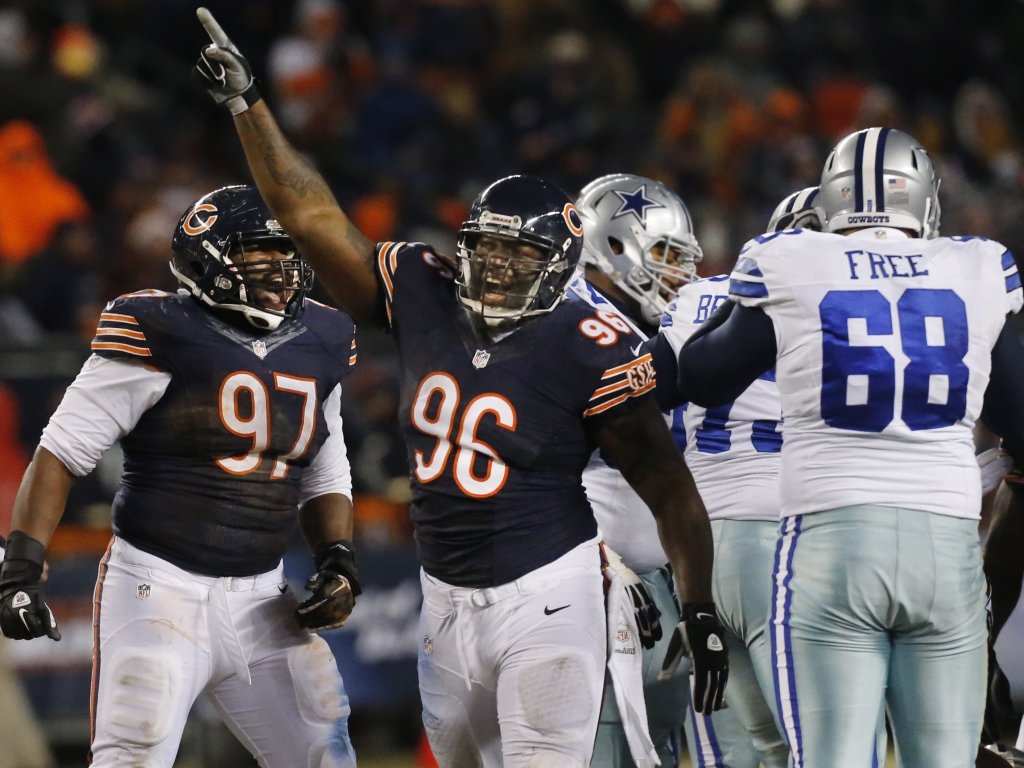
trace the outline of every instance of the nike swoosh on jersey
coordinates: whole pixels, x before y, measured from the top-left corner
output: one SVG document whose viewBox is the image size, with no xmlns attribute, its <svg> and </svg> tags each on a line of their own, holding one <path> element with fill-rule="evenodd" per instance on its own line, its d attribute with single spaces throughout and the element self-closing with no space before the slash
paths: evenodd
<svg viewBox="0 0 1024 768">
<path fill-rule="evenodd" d="M 631 353 L 635 355 L 638 355 L 640 350 L 642 346 L 642 342 L 641 342 L 634 348 L 630 348 Z"/>
<path fill-rule="evenodd" d="M 551 609 L 546 606 L 544 610 L 545 615 L 551 615 L 567 608 L 570 607 L 571 604 L 553 609 Z"/>
<path fill-rule="evenodd" d="M 705 618 L 714 619 L 714 615 L 706 613 L 698 612 L 694 614 L 694 619 L 701 620 Z"/>
</svg>

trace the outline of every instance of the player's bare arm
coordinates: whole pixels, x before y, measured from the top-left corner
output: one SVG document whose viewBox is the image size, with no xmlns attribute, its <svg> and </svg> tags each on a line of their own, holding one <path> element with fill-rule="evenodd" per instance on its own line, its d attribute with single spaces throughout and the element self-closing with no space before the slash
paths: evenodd
<svg viewBox="0 0 1024 768">
<path fill-rule="evenodd" d="M 376 313 L 378 289 L 373 268 L 374 246 L 351 222 L 341 209 L 321 175 L 285 138 L 266 103 L 259 98 L 247 63 L 210 13 L 203 7 L 196 12 L 214 43 L 202 52 L 196 71 L 199 79 L 214 99 L 231 110 L 252 173 L 263 198 L 281 225 L 295 241 L 299 251 L 315 268 L 320 278 L 345 311 L 359 322 L 374 322 Z"/>
<path fill-rule="evenodd" d="M 57 457 L 43 447 L 38 447 L 24 476 L 15 501 L 12 518 L 12 531 L 20 531 L 43 544 L 47 545 L 64 512 L 68 494 L 77 479 Z"/>
<path fill-rule="evenodd" d="M 664 667 L 670 674 L 688 649 L 692 658 L 694 683 L 693 698 L 695 709 L 706 715 L 722 707 L 728 672 L 728 656 L 721 639 L 723 631 L 714 606 L 711 587 L 713 559 L 713 539 L 708 516 L 693 479 L 669 432 L 658 406 L 653 401 L 641 405 L 594 432 L 593 437 L 605 455 L 618 466 L 621 474 L 649 507 L 657 520 L 661 541 L 672 567 L 683 608 L 682 617 L 668 648 Z"/>
<path fill-rule="evenodd" d="M 657 520 L 661 539 L 674 571 L 681 602 L 712 602 L 711 581 L 713 558 L 713 541 L 709 520 L 693 479 L 667 429 L 663 417 L 655 404 L 651 402 L 637 408 L 597 430 L 593 436 L 603 452 L 611 458 L 620 469 L 624 477 L 650 508 Z"/>
<path fill-rule="evenodd" d="M 61 636 L 51 611 L 43 598 L 40 587 L 45 567 L 44 559 L 46 547 L 63 514 L 68 496 L 76 478 L 58 458 L 41 446 L 36 452 L 24 476 L 16 498 L 12 519 L 12 531 L 8 540 L 3 566 L 0 570 L 0 628 L 5 636 L 15 639 L 29 639 L 46 636 L 58 641 Z"/>
</svg>

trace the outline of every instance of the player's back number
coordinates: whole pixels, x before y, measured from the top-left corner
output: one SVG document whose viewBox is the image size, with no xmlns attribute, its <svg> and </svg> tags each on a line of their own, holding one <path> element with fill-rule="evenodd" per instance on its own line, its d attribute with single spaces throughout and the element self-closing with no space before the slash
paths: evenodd
<svg viewBox="0 0 1024 768">
<path fill-rule="evenodd" d="M 901 420 L 913 431 L 948 427 L 962 419 L 966 411 L 969 370 L 964 362 L 969 342 L 966 305 L 953 290 L 912 288 L 905 290 L 896 305 L 896 324 L 894 328 L 891 303 L 878 290 L 856 291 L 837 290 L 828 292 L 819 305 L 822 333 L 822 363 L 821 412 L 823 420 L 832 427 L 865 432 L 881 432 L 894 420 L 898 373 L 895 358 L 874 337 L 895 335 L 909 361 L 902 373 Z M 859 338 L 856 345 L 851 345 L 851 329 Z"/>
</svg>

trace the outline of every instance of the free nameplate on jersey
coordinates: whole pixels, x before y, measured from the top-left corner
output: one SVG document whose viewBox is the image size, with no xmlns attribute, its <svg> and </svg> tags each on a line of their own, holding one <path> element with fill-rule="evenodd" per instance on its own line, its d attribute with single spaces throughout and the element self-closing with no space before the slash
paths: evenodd
<svg viewBox="0 0 1024 768">
<path fill-rule="evenodd" d="M 858 249 L 845 251 L 850 267 L 850 278 L 854 280 L 863 279 L 870 269 L 870 279 L 898 277 L 919 277 L 928 276 L 928 270 L 920 268 L 920 260 L 925 257 L 921 254 L 906 255 L 898 254 L 881 254 Z"/>
</svg>

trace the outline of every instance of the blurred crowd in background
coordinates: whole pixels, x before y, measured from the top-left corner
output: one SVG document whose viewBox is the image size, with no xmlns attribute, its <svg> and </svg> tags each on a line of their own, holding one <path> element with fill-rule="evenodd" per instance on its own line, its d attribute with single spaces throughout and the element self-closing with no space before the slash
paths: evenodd
<svg viewBox="0 0 1024 768">
<path fill-rule="evenodd" d="M 472 199 L 488 182 L 519 171 L 544 176 L 574 194 L 593 177 L 618 170 L 645 174 L 676 188 L 690 207 L 705 256 L 698 270 L 705 276 L 728 271 L 743 241 L 763 231 L 773 207 L 791 191 L 816 184 L 826 152 L 845 133 L 875 124 L 903 129 L 920 139 L 941 175 L 942 233 L 990 236 L 1018 250 L 1024 243 L 1024 3 L 949 0 L 208 0 L 207 4 L 251 63 L 288 136 L 316 162 L 354 223 L 372 240 L 425 240 L 449 254 Z M 230 118 L 190 81 L 189 72 L 205 36 L 194 15 L 195 0 L 10 0 L 0 3 L 0 483 L 0 510 L 7 511 L 42 427 L 84 358 L 103 303 L 128 290 L 176 287 L 166 265 L 174 226 L 191 201 L 218 186 L 250 180 Z M 360 329 L 360 365 L 347 383 L 345 417 L 363 540 L 390 542 L 408 535 L 402 505 L 408 494 L 405 450 L 396 424 L 397 368 L 386 336 Z M 105 526 L 121 462 L 115 451 L 93 477 L 77 486 L 67 520 Z"/>
</svg>

